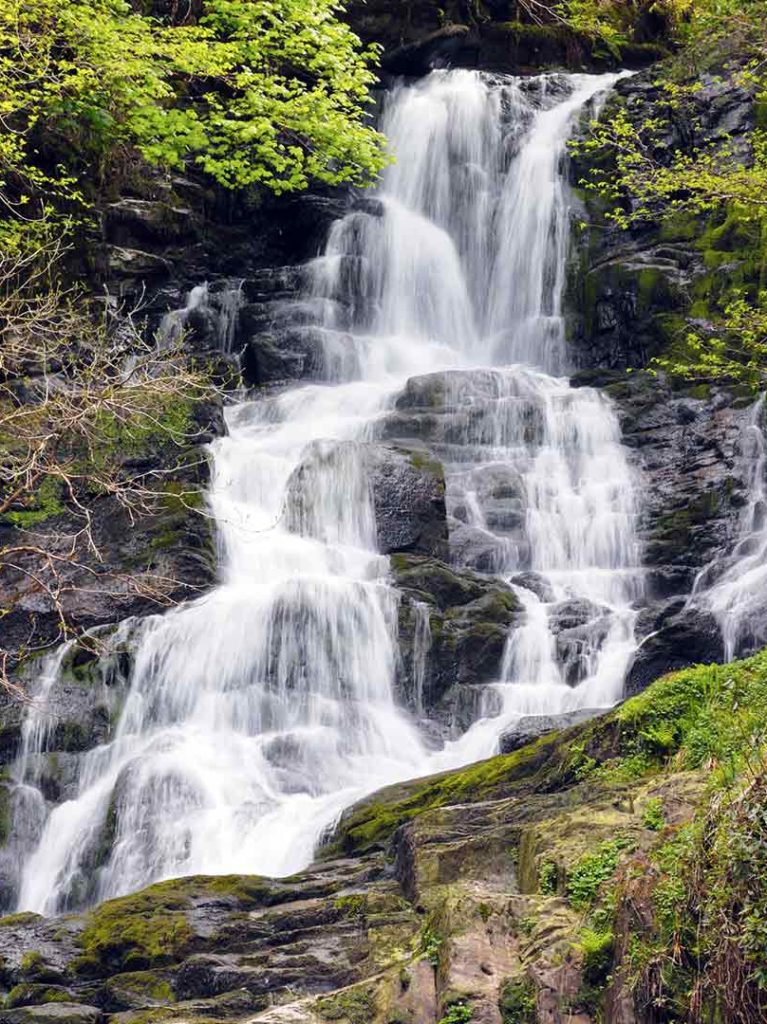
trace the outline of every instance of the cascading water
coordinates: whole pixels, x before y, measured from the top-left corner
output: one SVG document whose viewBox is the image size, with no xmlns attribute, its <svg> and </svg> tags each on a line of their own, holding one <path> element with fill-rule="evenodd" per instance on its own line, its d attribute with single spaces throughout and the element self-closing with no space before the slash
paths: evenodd
<svg viewBox="0 0 767 1024">
<path fill-rule="evenodd" d="M 767 597 L 764 590 L 767 585 L 767 439 L 764 432 L 765 400 L 763 395 L 753 406 L 743 437 L 743 459 L 746 465 L 749 496 L 742 513 L 735 547 L 723 557 L 718 557 L 700 573 L 695 582 L 689 604 L 707 609 L 714 614 L 721 630 L 726 661 L 753 652 L 767 643 L 765 624 L 767 613 Z"/>
<path fill-rule="evenodd" d="M 377 197 L 333 226 L 325 254 L 312 265 L 310 305 L 322 310 L 328 383 L 300 386 L 239 405 L 227 414 L 228 436 L 214 443 L 210 505 L 219 528 L 222 582 L 208 597 L 136 626 L 135 663 L 127 698 L 111 741 L 81 756 L 74 798 L 52 809 L 24 863 L 18 906 L 47 913 L 128 891 L 159 878 L 199 872 L 289 873 L 308 863 L 321 831 L 354 799 L 382 785 L 494 753 L 499 734 L 523 713 L 609 705 L 620 697 L 625 666 L 633 647 L 633 602 L 640 590 L 631 477 L 611 406 L 599 394 L 554 377 L 568 362 L 561 311 L 568 223 L 567 190 L 561 167 L 575 116 L 612 85 L 613 76 L 550 76 L 522 81 L 458 72 L 435 72 L 422 82 L 391 93 L 382 124 L 396 156 Z M 398 593 L 389 584 L 388 561 L 377 552 L 375 509 L 364 443 L 393 435 L 403 399 L 431 393 L 427 444 L 445 462 L 453 559 L 510 579 L 526 609 L 526 623 L 511 636 L 489 716 L 438 751 L 428 750 L 413 721 L 395 704 Z M 37 730 L 17 768 L 20 794 L 34 790 L 33 755 L 44 748 L 46 730 Z M 414 686 L 422 685 L 431 643 L 427 613 L 417 628 Z"/>
</svg>

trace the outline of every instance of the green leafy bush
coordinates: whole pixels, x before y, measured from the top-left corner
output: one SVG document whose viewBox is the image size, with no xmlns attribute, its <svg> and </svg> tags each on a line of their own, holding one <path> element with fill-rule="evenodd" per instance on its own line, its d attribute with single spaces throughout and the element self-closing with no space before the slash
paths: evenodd
<svg viewBox="0 0 767 1024">
<path fill-rule="evenodd" d="M 593 852 L 583 856 L 572 869 L 567 878 L 566 891 L 571 903 L 578 909 L 585 909 L 593 904 L 603 883 L 612 877 L 617 867 L 621 853 L 631 846 L 631 840 L 621 835 L 614 839 L 605 841 Z"/>
<path fill-rule="evenodd" d="M 101 183 L 113 178 L 134 150 L 158 167 L 181 168 L 190 160 L 227 188 L 260 185 L 278 192 L 306 188 L 310 182 L 367 184 L 383 166 L 382 138 L 365 122 L 376 50 L 364 50 L 350 28 L 339 19 L 339 0 L 206 0 L 198 23 L 172 24 L 138 13 L 124 0 L 0 0 L 0 111 L 5 129 L 0 137 L 0 192 L 7 217 L 0 224 L 0 241 L 6 253 L 29 242 L 34 225 L 44 225 L 54 216 L 66 219 L 78 215 Z"/>
</svg>

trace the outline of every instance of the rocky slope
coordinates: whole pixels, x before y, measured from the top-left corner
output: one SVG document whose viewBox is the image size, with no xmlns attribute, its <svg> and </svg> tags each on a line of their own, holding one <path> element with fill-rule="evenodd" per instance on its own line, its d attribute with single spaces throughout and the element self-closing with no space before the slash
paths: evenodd
<svg viewBox="0 0 767 1024">
<path fill-rule="evenodd" d="M 187 878 L 160 884 L 81 914 L 50 920 L 26 913 L 0 919 L 0 982 L 6 990 L 2 1024 L 182 1021 L 344 1022 L 546 1024 L 636 1024 L 674 1019 L 663 1008 L 689 996 L 686 933 L 668 922 L 669 907 L 686 914 L 683 867 L 669 855 L 682 836 L 712 815 L 721 781 L 708 767 L 726 746 L 739 758 L 743 741 L 759 718 L 751 711 L 724 715 L 735 700 L 752 707 L 764 700 L 767 672 L 763 659 L 726 669 L 700 669 L 670 677 L 603 719 L 536 742 L 514 753 L 453 773 L 386 789 L 346 813 L 312 868 L 282 882 L 252 877 Z M 679 972 L 658 978 L 650 1002 L 643 986 L 674 941 Z M 701 979 L 711 956 L 704 919 L 698 966 Z M 709 992 L 702 1004 L 713 1012 L 720 997 Z"/>
</svg>

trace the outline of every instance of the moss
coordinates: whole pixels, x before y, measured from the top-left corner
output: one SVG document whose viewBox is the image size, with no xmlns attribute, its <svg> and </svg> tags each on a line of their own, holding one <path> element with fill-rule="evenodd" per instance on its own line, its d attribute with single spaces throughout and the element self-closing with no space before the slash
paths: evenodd
<svg viewBox="0 0 767 1024">
<path fill-rule="evenodd" d="M 417 470 L 427 472 L 444 483 L 444 469 L 442 463 L 438 460 L 431 457 L 429 453 L 425 451 L 416 450 L 409 453 L 409 458 L 412 465 Z"/>
<path fill-rule="evenodd" d="M 398 827 L 427 811 L 471 801 L 562 790 L 583 782 L 594 796 L 600 784 L 606 793 L 663 769 L 670 758 L 682 752 L 679 769 L 696 770 L 709 758 L 716 758 L 722 771 L 743 753 L 743 735 L 751 735 L 767 717 L 767 652 L 750 659 L 725 666 L 703 666 L 670 674 L 609 714 L 568 731 L 564 736 L 547 735 L 522 749 L 457 771 L 391 787 L 356 805 L 342 819 L 332 843 L 320 853 L 324 858 L 385 847 Z"/>
<path fill-rule="evenodd" d="M 335 1021 L 343 1021 L 349 1024 L 368 1024 L 375 1019 L 376 1008 L 374 994 L 370 988 L 364 987 L 353 987 L 342 991 L 332 996 L 319 999 L 315 1005 L 318 1013 L 324 1020 Z"/>
<path fill-rule="evenodd" d="M 137 971 L 119 974 L 109 979 L 107 984 L 110 995 L 115 996 L 124 1001 L 131 1001 L 164 1005 L 175 1003 L 175 996 L 172 986 L 166 978 L 152 971 Z"/>
<path fill-rule="evenodd" d="M 45 1004 L 55 1002 L 71 1002 L 76 1001 L 72 993 L 64 987 L 30 983 L 22 983 L 13 987 L 8 993 L 5 999 L 5 1007 L 9 1009 L 17 1007 Z"/>
<path fill-rule="evenodd" d="M 4 845 L 8 840 L 10 836 L 12 824 L 12 803 L 11 788 L 8 784 L 0 783 L 0 846 Z"/>
<path fill-rule="evenodd" d="M 96 966 L 99 971 L 122 972 L 164 965 L 178 958 L 188 946 L 194 935 L 185 914 L 188 904 L 188 897 L 180 883 L 170 882 L 156 885 L 136 894 L 113 900 L 99 906 L 88 915 L 86 927 L 79 938 L 82 956 L 77 966 L 80 973 L 90 974 Z"/>
<path fill-rule="evenodd" d="M 0 516 L 0 521 L 22 529 L 28 529 L 62 514 L 65 510 L 64 506 L 61 501 L 62 493 L 62 482 L 56 477 L 45 477 L 41 483 L 29 496 L 27 500 L 27 507 L 21 510 L 9 511 Z"/>
<path fill-rule="evenodd" d="M 357 805 L 342 821 L 333 843 L 322 851 L 322 856 L 327 858 L 335 855 L 340 851 L 359 853 L 384 845 L 399 826 L 427 810 L 485 796 L 489 797 L 505 786 L 521 781 L 538 771 L 547 757 L 554 749 L 554 738 L 547 736 L 522 750 L 470 766 L 460 771 L 437 776 L 425 783 L 415 782 L 384 790 L 374 798 Z"/>
<path fill-rule="evenodd" d="M 352 918 L 363 918 L 367 909 L 367 897 L 361 894 L 353 894 L 336 898 L 333 905 L 342 915 Z"/>
<path fill-rule="evenodd" d="M 0 928 L 24 926 L 35 922 L 42 919 L 41 915 L 31 912 L 18 912 L 0 918 Z"/>
<path fill-rule="evenodd" d="M 676 210 L 661 223 L 659 230 L 659 237 L 663 242 L 697 241 L 701 234 L 701 220 L 699 216 L 688 211 L 682 211 Z"/>
</svg>

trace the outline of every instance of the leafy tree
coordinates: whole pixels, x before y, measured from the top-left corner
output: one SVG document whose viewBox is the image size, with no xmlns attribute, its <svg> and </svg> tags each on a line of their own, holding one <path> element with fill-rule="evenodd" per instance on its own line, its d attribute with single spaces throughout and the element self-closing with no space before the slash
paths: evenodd
<svg viewBox="0 0 767 1024">
<path fill-rule="evenodd" d="M 136 12 L 123 0 L 0 0 L 0 201 L 6 215 L 0 227 L 0 243 L 6 251 L 32 244 L 51 216 L 76 216 L 135 150 L 152 165 L 178 169 L 191 161 L 228 189 L 259 184 L 276 192 L 306 188 L 311 182 L 367 184 L 376 177 L 384 161 L 382 138 L 365 122 L 376 50 L 362 49 L 354 33 L 339 19 L 339 0 L 205 0 L 199 21 L 175 26 Z"/>
</svg>

